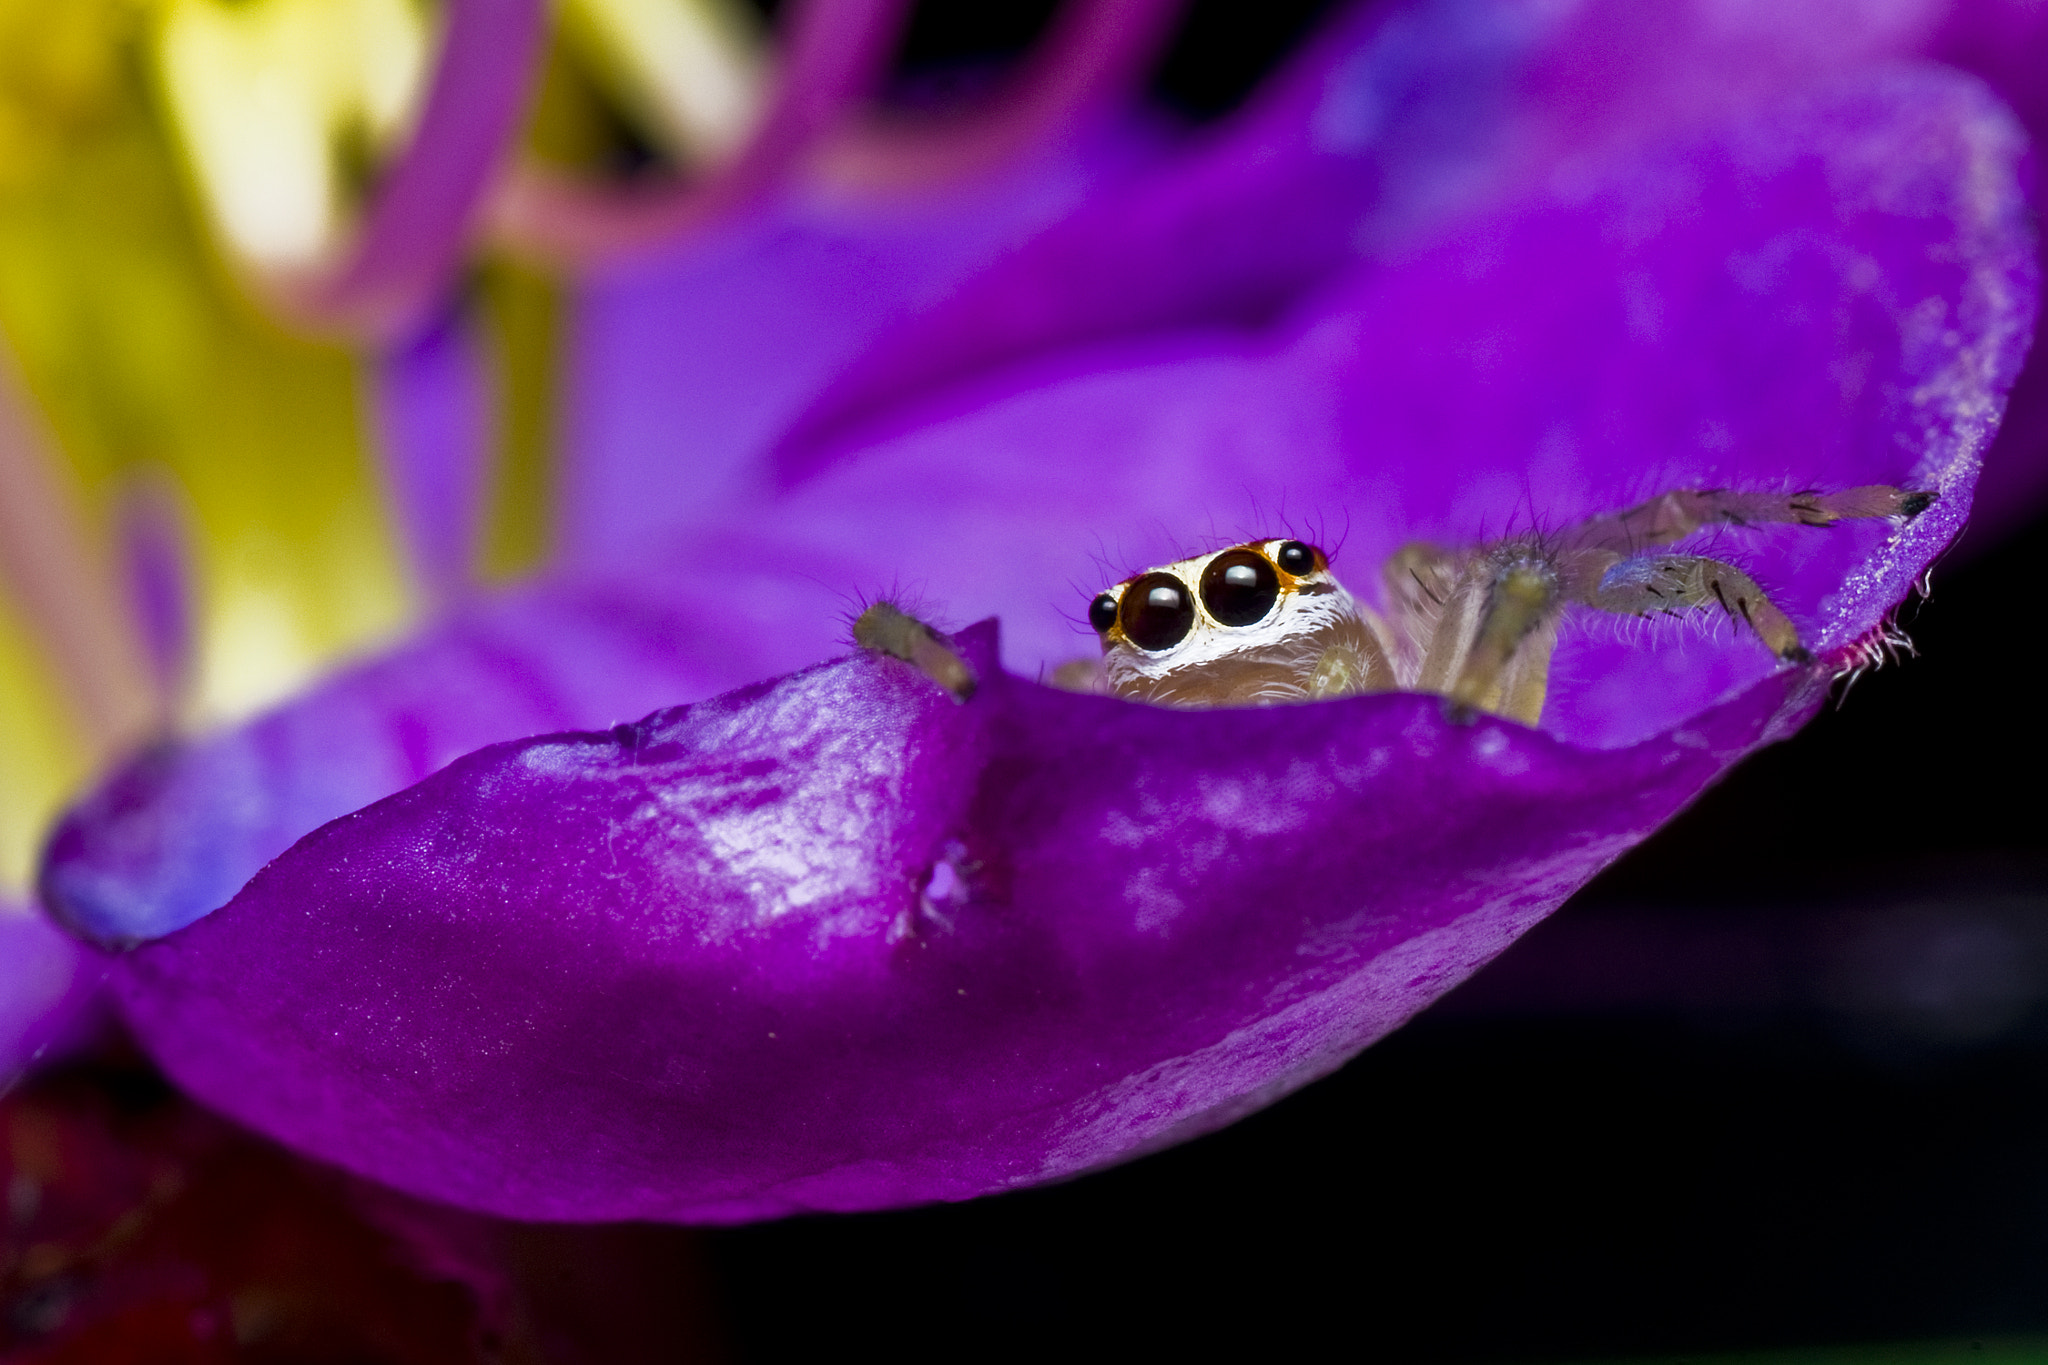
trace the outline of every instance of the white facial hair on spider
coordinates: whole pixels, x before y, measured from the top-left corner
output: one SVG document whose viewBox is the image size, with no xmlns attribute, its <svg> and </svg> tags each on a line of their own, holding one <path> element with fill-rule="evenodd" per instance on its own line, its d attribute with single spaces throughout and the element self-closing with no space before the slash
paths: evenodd
<svg viewBox="0 0 2048 1365">
<path fill-rule="evenodd" d="M 1336 581 L 1322 552 L 1298 540 L 1271 540 L 1230 547 L 1151 570 L 1101 594 L 1091 607 L 1091 621 L 1103 636 L 1105 681 L 1113 694 L 1161 704 L 1191 707 L 1269 704 L 1400 688 L 1381 622 Z"/>
<path fill-rule="evenodd" d="M 1522 535 L 1454 551 L 1417 542 L 1401 549 L 1383 568 L 1390 618 L 1361 604 L 1336 581 L 1321 550 L 1291 538 L 1248 542 L 1148 570 L 1102 592 L 1090 603 L 1090 620 L 1102 641 L 1104 682 L 1113 696 L 1179 707 L 1241 706 L 1309 701 L 1364 692 L 1410 690 L 1444 694 L 1456 718 L 1486 711 L 1535 725 L 1542 711 L 1558 620 L 1569 603 L 1619 615 L 1681 614 L 1714 606 L 1744 623 L 1778 658 L 1796 664 L 1811 662 L 1794 626 L 1747 573 L 1718 559 L 1659 550 L 1709 525 L 1791 524 L 1823 528 L 1843 519 L 1913 518 L 1933 502 L 1934 494 L 1868 485 L 1835 493 L 1743 493 L 1720 489 L 1667 492 L 1623 512 L 1592 517 L 1554 536 Z"/>
</svg>

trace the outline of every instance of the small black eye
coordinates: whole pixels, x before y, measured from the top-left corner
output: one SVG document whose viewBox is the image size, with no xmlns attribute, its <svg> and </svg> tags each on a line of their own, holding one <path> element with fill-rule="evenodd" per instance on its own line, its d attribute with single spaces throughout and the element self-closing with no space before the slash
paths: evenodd
<svg viewBox="0 0 2048 1365">
<path fill-rule="evenodd" d="M 1301 542 L 1291 540 L 1282 543 L 1276 550 L 1276 560 L 1280 568 L 1293 575 L 1302 576 L 1314 571 L 1317 555 L 1313 548 Z"/>
<path fill-rule="evenodd" d="M 1092 627 L 1100 634 L 1106 634 L 1116 623 L 1118 612 L 1117 598 L 1111 593 L 1105 592 L 1094 598 L 1089 610 L 1089 620 Z"/>
<path fill-rule="evenodd" d="M 1185 586 L 1173 575 L 1153 572 L 1127 586 L 1122 598 L 1119 617 L 1126 637 L 1141 649 L 1153 652 L 1169 649 L 1185 638 L 1191 629 L 1195 618 L 1194 603 Z"/>
<path fill-rule="evenodd" d="M 1279 586 L 1277 576 L 1263 555 L 1251 550 L 1236 550 L 1216 557 L 1204 571 L 1201 584 L 1202 602 L 1213 617 L 1226 626 L 1246 626 L 1264 619 L 1270 612 L 1278 596 Z"/>
</svg>

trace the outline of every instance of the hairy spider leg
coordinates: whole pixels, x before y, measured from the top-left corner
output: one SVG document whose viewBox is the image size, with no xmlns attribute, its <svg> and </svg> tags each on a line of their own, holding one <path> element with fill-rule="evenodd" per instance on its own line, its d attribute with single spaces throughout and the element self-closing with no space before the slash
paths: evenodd
<svg viewBox="0 0 2048 1365">
<path fill-rule="evenodd" d="M 1617 514 L 1591 518 L 1552 538 L 1523 534 L 1463 556 L 1421 543 L 1406 546 L 1387 563 L 1386 574 L 1397 637 L 1421 642 L 1411 686 L 1445 695 L 1456 715 L 1486 710 L 1534 725 L 1542 712 L 1558 618 L 1568 601 L 1621 615 L 1681 614 L 1713 604 L 1746 623 L 1778 658 L 1799 664 L 1811 660 L 1792 622 L 1747 573 L 1721 560 L 1692 555 L 1645 556 L 1642 551 L 1673 543 L 1707 526 L 1787 524 L 1826 528 L 1842 520 L 1916 516 L 1934 501 L 1935 494 L 1868 485 L 1835 493 L 1752 494 L 1720 489 L 1671 491 Z"/>
<path fill-rule="evenodd" d="M 1935 494 L 1873 484 L 1826 494 L 1810 491 L 1787 494 L 1736 492 L 1724 489 L 1670 491 L 1620 513 L 1586 520 L 1568 531 L 1559 539 L 1573 548 L 1606 549 L 1626 556 L 1673 543 L 1707 526 L 1717 524 L 1744 526 L 1789 524 L 1823 528 L 1842 520 L 1916 516 L 1935 500 Z"/>
<path fill-rule="evenodd" d="M 1810 661 L 1794 624 L 1747 573 L 1721 560 L 1665 549 L 1708 526 L 1795 525 L 1824 528 L 1846 519 L 1914 518 L 1935 500 L 1935 494 L 1873 484 L 1837 492 L 1745 493 L 1722 489 L 1674 490 L 1617 513 L 1594 516 L 1554 532 L 1528 532 L 1457 550 L 1419 543 L 1407 544 L 1382 566 L 1387 608 L 1384 618 L 1343 591 L 1319 551 L 1294 541 L 1249 542 L 1150 570 L 1101 593 L 1089 609 L 1104 649 L 1100 660 L 1064 665 L 1051 674 L 1055 684 L 1165 705 L 1193 707 L 1261 705 L 1390 690 L 1426 691 L 1443 696 L 1455 717 L 1487 711 L 1535 725 L 1544 709 L 1550 661 L 1564 609 L 1573 604 L 1619 615 L 1682 614 L 1714 605 L 1745 623 L 1781 660 Z M 908 660 L 960 696 L 971 686 L 971 674 L 935 637 L 898 613 L 877 612 L 856 624 L 858 642 Z"/>
<path fill-rule="evenodd" d="M 906 662 L 961 701 L 971 698 L 977 683 L 969 666 L 932 628 L 888 601 L 880 601 L 864 610 L 853 625 L 853 635 L 856 645 Z"/>
<path fill-rule="evenodd" d="M 1386 643 L 1384 626 L 1364 604 L 1354 604 L 1353 615 L 1335 620 L 1319 632 L 1322 649 L 1304 683 L 1307 699 L 1316 700 L 1370 692 L 1399 690 L 1400 683 Z"/>
<path fill-rule="evenodd" d="M 1726 562 L 1700 556 L 1670 555 L 1619 559 L 1606 566 L 1589 593 L 1575 593 L 1572 598 L 1602 611 L 1624 615 L 1679 614 L 1711 604 L 1718 604 L 1729 617 L 1742 619 L 1779 658 L 1796 663 L 1811 662 L 1811 654 L 1800 642 L 1795 625 L 1769 599 L 1751 576 Z"/>
<path fill-rule="evenodd" d="M 1442 615 L 1457 591 L 1466 557 L 1438 546 L 1420 542 L 1406 544 L 1383 564 L 1382 575 L 1390 619 L 1381 627 L 1404 689 L 1421 690 L 1421 676 Z"/>
<path fill-rule="evenodd" d="M 1490 545 L 1474 555 L 1453 557 L 1431 546 L 1411 545 L 1395 556 L 1405 567 L 1414 595 L 1396 599 L 1396 610 L 1409 615 L 1410 631 L 1428 630 L 1411 689 L 1444 694 L 1457 716 L 1486 710 L 1534 725 L 1541 713 L 1564 589 L 1556 556 L 1533 537 L 1518 537 Z"/>
</svg>

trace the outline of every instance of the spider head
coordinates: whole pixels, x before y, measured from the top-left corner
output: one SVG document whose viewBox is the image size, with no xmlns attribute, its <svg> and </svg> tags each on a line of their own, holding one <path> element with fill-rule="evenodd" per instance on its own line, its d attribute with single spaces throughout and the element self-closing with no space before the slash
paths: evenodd
<svg viewBox="0 0 2048 1365">
<path fill-rule="evenodd" d="M 1145 571 L 1097 595 L 1088 614 L 1102 642 L 1107 680 L 1113 693 L 1181 705 L 1229 705 L 1302 696 L 1335 631 L 1347 633 L 1358 628 L 1358 607 L 1330 573 L 1327 557 L 1313 546 L 1289 538 L 1244 543 Z"/>
</svg>

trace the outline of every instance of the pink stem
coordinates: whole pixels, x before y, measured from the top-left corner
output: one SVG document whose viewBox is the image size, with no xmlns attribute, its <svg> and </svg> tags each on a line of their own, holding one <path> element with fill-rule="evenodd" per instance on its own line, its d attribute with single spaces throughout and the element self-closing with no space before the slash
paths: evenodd
<svg viewBox="0 0 2048 1365">
<path fill-rule="evenodd" d="M 176 485 L 164 476 L 146 474 L 128 479 L 117 497 L 116 522 L 130 613 L 148 657 L 163 715 L 175 715 L 186 694 L 194 665 L 194 629 L 191 574 L 193 563 L 189 515 Z"/>
<path fill-rule="evenodd" d="M 1171 33 L 1186 0 L 1066 0 L 1047 35 L 989 102 L 958 117 L 931 121 L 874 119 L 851 129 L 823 153 L 819 170 L 837 182 L 890 187 L 957 180 L 1005 163 L 1030 148 L 1059 140 L 1104 108 L 1123 98 L 1144 74 Z"/>
<path fill-rule="evenodd" d="M 544 0 L 450 0 L 445 38 L 416 134 L 386 173 L 345 260 L 308 278 L 274 281 L 275 298 L 288 314 L 311 329 L 386 340 L 414 332 L 438 303 L 462 257 L 473 220 L 498 172 L 525 108 L 547 19 Z"/>
<path fill-rule="evenodd" d="M 460 307 L 447 309 L 430 325 L 404 343 L 385 346 L 368 373 L 372 413 L 398 526 L 403 533 L 416 586 L 429 610 L 442 609 L 461 600 L 471 590 L 493 442 L 493 386 L 487 357 Z"/>
<path fill-rule="evenodd" d="M 611 188 L 529 164 L 514 167 L 501 184 L 491 212 L 498 235 L 514 250 L 552 262 L 583 266 L 643 250 L 733 211 L 783 179 L 794 165 L 840 123 L 847 106 L 869 94 L 884 75 L 908 0 L 790 0 L 781 65 L 767 111 L 746 145 L 734 159 L 705 178 L 683 184 L 641 188 Z"/>
<path fill-rule="evenodd" d="M 47 656 L 98 758 L 103 759 L 141 738 L 160 718 L 146 655 L 112 575 L 93 553 L 76 508 L 56 474 L 49 440 L 28 403 L 11 365 L 0 361 L 0 579 Z"/>
</svg>

